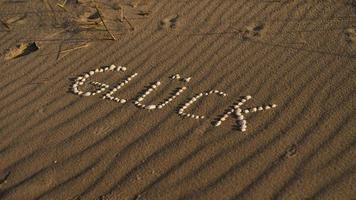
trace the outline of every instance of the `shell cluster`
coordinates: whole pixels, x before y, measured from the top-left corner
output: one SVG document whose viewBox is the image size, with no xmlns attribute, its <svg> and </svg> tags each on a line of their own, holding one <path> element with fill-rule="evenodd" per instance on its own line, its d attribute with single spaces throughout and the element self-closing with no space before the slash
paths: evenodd
<svg viewBox="0 0 356 200">
<path fill-rule="evenodd" d="M 177 80 L 184 82 L 189 82 L 190 81 L 192 77 L 188 77 L 184 78 L 180 76 L 182 75 L 178 74 L 176 74 L 170 77 L 172 78 L 170 79 Z"/>
<path fill-rule="evenodd" d="M 249 95 L 243 97 L 236 103 L 234 103 L 233 108 L 230 109 L 226 112 L 223 115 L 215 124 L 215 126 L 220 126 L 224 120 L 225 121 L 232 113 L 234 113 L 237 119 L 237 121 L 238 127 L 240 131 L 245 132 L 247 129 L 247 122 L 243 114 L 253 113 L 258 111 L 269 110 L 269 109 L 277 107 L 277 105 L 275 104 L 263 106 L 260 106 L 247 109 L 241 109 L 241 106 L 250 99 L 253 98 Z"/>
<path fill-rule="evenodd" d="M 242 131 L 246 131 L 247 125 L 247 124 L 246 120 L 245 120 L 243 115 L 241 114 L 242 110 L 240 107 L 248 100 L 252 98 L 250 95 L 246 95 L 248 96 L 243 97 L 236 103 L 234 103 L 233 108 L 230 109 L 223 114 L 223 116 L 216 121 L 215 126 L 220 126 L 224 120 L 225 122 L 226 120 L 229 116 L 230 115 L 235 112 L 235 116 L 236 115 L 238 120 L 239 128 Z"/>
<path fill-rule="evenodd" d="M 183 106 L 178 109 L 178 114 L 183 117 L 195 119 L 203 119 L 206 117 L 203 115 L 196 115 L 188 113 L 185 112 L 186 109 L 195 102 L 199 99 L 203 97 L 203 96 L 207 96 L 211 94 L 216 94 L 222 96 L 227 96 L 227 94 L 218 90 L 212 90 L 204 93 L 200 93 L 188 100 Z"/>
<path fill-rule="evenodd" d="M 113 97 L 112 95 L 124 86 L 130 82 L 128 81 L 130 81 L 138 75 L 138 73 L 135 73 L 129 76 L 123 81 L 121 82 L 117 85 L 110 91 L 107 93 L 101 98 L 106 99 L 107 99 L 123 104 L 127 102 L 127 100 L 126 99 L 122 99 L 117 97 Z"/>
<path fill-rule="evenodd" d="M 269 110 L 269 109 L 277 107 L 277 105 L 275 104 L 270 104 L 272 105 L 260 106 L 251 108 L 243 110 L 244 113 L 253 113 L 259 111 Z"/>
<path fill-rule="evenodd" d="M 247 123 L 244 114 L 253 113 L 260 111 L 269 110 L 278 106 L 275 104 L 260 106 L 244 109 L 241 108 L 246 102 L 252 98 L 249 94 L 246 96 L 242 97 L 227 110 L 223 114 L 215 123 L 214 126 L 220 126 L 223 122 L 227 120 L 229 116 L 233 114 L 237 119 L 237 124 L 240 131 L 245 132 L 247 129 Z M 86 97 L 98 94 L 103 93 L 111 87 L 107 84 L 94 81 L 88 82 L 97 89 L 94 91 L 82 91 L 78 88 L 83 85 L 87 80 L 89 78 L 95 74 L 110 71 L 124 72 L 128 69 L 125 67 L 113 65 L 92 70 L 76 78 L 71 88 L 74 94 Z M 149 110 L 162 109 L 184 92 L 188 88 L 184 86 L 177 88 L 173 94 L 156 105 L 152 104 L 150 105 L 146 105 L 142 103 L 149 94 L 156 90 L 161 84 L 160 80 L 152 84 L 133 102 L 137 107 Z M 200 93 L 189 99 L 181 106 L 177 109 L 178 115 L 179 115 L 185 118 L 200 119 L 206 118 L 206 116 L 193 114 L 185 112 L 186 109 L 193 104 L 200 98 L 214 94 L 221 96 L 227 96 L 227 94 L 218 90 L 211 90 L 209 91 Z M 114 101 L 123 104 L 127 103 L 127 99 L 118 98 L 113 96 L 116 92 L 127 84 L 133 79 L 138 76 L 138 72 L 128 76 L 109 91 L 102 96 L 102 98 Z M 191 80 L 191 77 L 183 78 L 180 74 L 176 74 L 170 77 L 172 80 L 176 80 L 187 83 Z"/>
<path fill-rule="evenodd" d="M 162 82 L 158 81 L 154 83 L 147 89 L 147 90 L 134 101 L 134 104 L 138 107 L 149 110 L 160 109 L 161 109 L 164 107 L 179 96 L 182 93 L 188 88 L 184 86 L 177 89 L 177 90 L 172 96 L 168 97 L 165 101 L 161 102 L 157 105 L 146 105 L 141 103 L 150 93 L 158 88 L 161 84 L 161 83 Z"/>
<path fill-rule="evenodd" d="M 100 73 L 108 71 L 126 71 L 126 67 L 118 66 L 117 68 L 115 65 L 111 65 L 103 68 L 99 68 L 90 71 L 81 76 L 78 76 L 72 86 L 72 92 L 78 95 L 87 97 L 89 96 L 93 96 L 100 93 L 104 92 L 108 87 L 109 89 L 109 85 L 104 84 L 97 82 L 89 82 L 93 85 L 96 86 L 100 86 L 100 89 L 96 89 L 98 90 L 92 92 L 90 91 L 84 92 L 78 89 L 80 88 L 77 87 L 84 85 L 85 81 L 90 77 L 97 73 Z"/>
</svg>

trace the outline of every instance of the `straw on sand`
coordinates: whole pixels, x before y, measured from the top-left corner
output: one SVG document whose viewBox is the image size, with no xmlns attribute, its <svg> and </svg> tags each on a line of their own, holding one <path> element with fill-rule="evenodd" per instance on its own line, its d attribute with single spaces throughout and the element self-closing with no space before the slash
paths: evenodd
<svg viewBox="0 0 356 200">
<path fill-rule="evenodd" d="M 113 34 L 109 29 L 106 24 L 100 11 L 97 5 L 95 5 L 96 10 L 105 28 L 112 38 L 113 40 L 117 40 L 115 36 Z"/>
<path fill-rule="evenodd" d="M 4 21 L 1 19 L 0 18 L 0 22 L 6 29 L 10 30 L 11 29 L 9 25 Z"/>
</svg>

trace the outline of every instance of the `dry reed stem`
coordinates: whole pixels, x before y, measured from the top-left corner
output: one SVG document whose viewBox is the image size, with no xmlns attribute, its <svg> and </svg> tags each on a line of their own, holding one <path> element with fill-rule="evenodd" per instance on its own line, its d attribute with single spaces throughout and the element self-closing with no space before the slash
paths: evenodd
<svg viewBox="0 0 356 200">
<path fill-rule="evenodd" d="M 118 40 L 116 38 L 111 32 L 107 26 L 99 9 L 97 5 L 95 5 L 96 11 L 97 11 L 100 18 L 105 28 L 112 38 L 114 40 Z"/>
<path fill-rule="evenodd" d="M 124 22 L 124 9 L 121 5 L 120 7 L 120 21 L 123 22 Z"/>
<path fill-rule="evenodd" d="M 0 18 L 0 23 L 4 26 L 6 26 L 4 27 L 8 30 L 11 30 L 11 28 L 6 22 L 1 19 Z"/>
<path fill-rule="evenodd" d="M 89 47 L 90 43 L 86 43 L 88 44 L 85 44 L 81 46 L 74 47 L 69 49 L 63 50 L 59 50 L 57 55 L 57 59 L 56 59 L 57 61 L 66 56 L 71 52 L 77 50 L 84 48 Z M 60 57 L 63 53 L 64 55 L 61 57 Z"/>
<path fill-rule="evenodd" d="M 57 3 L 57 6 L 61 7 L 65 8 L 64 7 L 67 2 L 67 0 L 63 0 L 65 1 L 61 4 Z"/>
<path fill-rule="evenodd" d="M 60 51 L 60 53 L 66 53 L 80 49 L 88 47 L 90 44 L 88 43 L 80 46 L 79 46 L 64 50 Z"/>
<path fill-rule="evenodd" d="M 134 27 L 130 22 L 126 16 L 124 16 L 125 21 L 126 20 L 130 27 L 133 32 L 135 29 Z"/>
</svg>

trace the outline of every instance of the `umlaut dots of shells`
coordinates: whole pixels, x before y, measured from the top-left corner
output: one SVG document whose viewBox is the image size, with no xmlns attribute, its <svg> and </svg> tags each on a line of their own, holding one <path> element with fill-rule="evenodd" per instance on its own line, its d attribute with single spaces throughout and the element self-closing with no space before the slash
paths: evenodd
<svg viewBox="0 0 356 200">
<path fill-rule="evenodd" d="M 128 103 L 127 99 L 112 96 L 132 80 L 138 76 L 138 73 L 134 73 L 128 76 L 121 82 L 113 86 L 95 81 L 90 81 L 87 83 L 97 88 L 93 91 L 83 91 L 79 88 L 84 85 L 88 79 L 98 73 L 109 72 L 119 72 L 123 73 L 127 71 L 127 67 L 111 65 L 106 67 L 95 69 L 81 75 L 76 78 L 71 88 L 72 92 L 77 95 L 85 97 L 94 96 L 102 93 L 102 98 L 122 104 Z M 247 129 L 247 122 L 245 116 L 247 114 L 268 110 L 269 110 L 278 106 L 276 104 L 272 104 L 243 109 L 242 106 L 253 97 L 249 95 L 241 97 L 229 109 L 224 112 L 218 120 L 214 122 L 214 126 L 218 127 L 231 116 L 236 118 L 238 129 L 244 133 Z M 145 98 L 160 87 L 162 83 L 159 80 L 153 83 L 132 102 L 137 108 L 148 110 L 162 109 L 177 98 L 180 95 L 187 90 L 187 86 L 182 86 L 177 88 L 172 95 L 157 104 L 145 105 L 143 102 Z M 177 110 L 178 115 L 184 118 L 189 118 L 199 120 L 207 118 L 206 116 L 186 112 L 186 109 L 199 100 L 210 95 L 217 95 L 221 97 L 225 97 L 229 94 L 218 90 L 209 90 L 211 91 L 201 92 L 190 98 L 181 106 Z M 171 81 L 178 81 L 184 84 L 188 84 L 193 77 L 183 77 L 179 74 L 171 75 Z"/>
</svg>

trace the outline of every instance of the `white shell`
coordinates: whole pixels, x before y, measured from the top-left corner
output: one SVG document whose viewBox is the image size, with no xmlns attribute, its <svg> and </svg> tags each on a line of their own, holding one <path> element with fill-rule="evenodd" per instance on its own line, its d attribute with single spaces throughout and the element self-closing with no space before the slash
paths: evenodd
<svg viewBox="0 0 356 200">
<path fill-rule="evenodd" d="M 216 127 L 221 125 L 223 123 L 221 121 L 217 121 L 215 124 Z"/>
<path fill-rule="evenodd" d="M 156 105 L 150 105 L 146 107 L 149 111 L 150 110 L 156 109 Z"/>
<path fill-rule="evenodd" d="M 115 70 L 116 68 L 117 67 L 113 64 L 108 68 L 111 70 Z"/>
<path fill-rule="evenodd" d="M 93 94 L 90 92 L 87 92 L 83 93 L 83 96 L 91 96 Z"/>
</svg>

